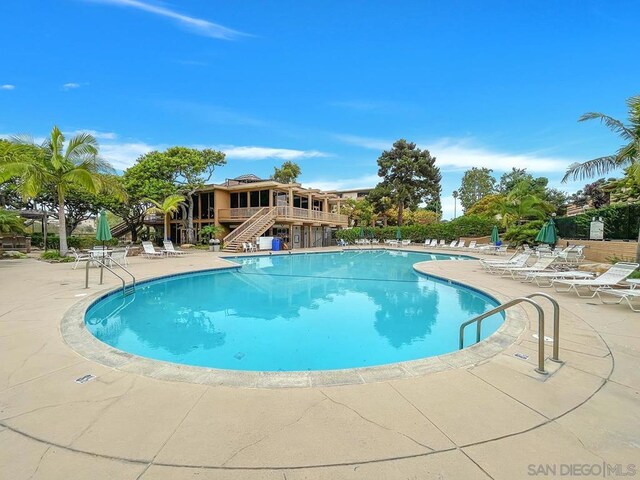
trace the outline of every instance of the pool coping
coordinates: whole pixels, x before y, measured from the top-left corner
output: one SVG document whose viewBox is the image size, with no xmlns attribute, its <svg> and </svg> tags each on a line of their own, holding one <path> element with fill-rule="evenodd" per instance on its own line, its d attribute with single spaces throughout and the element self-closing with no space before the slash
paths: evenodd
<svg viewBox="0 0 640 480">
<path fill-rule="evenodd" d="M 160 380 L 184 382 L 214 386 L 222 386 L 248 388 L 300 388 L 363 384 L 410 378 L 453 369 L 466 368 L 483 363 L 502 352 L 514 343 L 526 328 L 528 320 L 525 311 L 521 308 L 507 310 L 503 323 L 494 333 L 478 343 L 457 351 L 425 358 L 377 366 L 332 370 L 300 371 L 249 371 L 221 369 L 184 365 L 140 356 L 117 349 L 97 339 L 85 326 L 85 312 L 96 302 L 108 296 L 116 294 L 122 289 L 118 288 L 103 292 L 99 292 L 82 299 L 64 313 L 60 326 L 60 333 L 66 344 L 82 357 L 111 368 Z M 490 294 L 476 287 L 426 272 L 420 268 L 421 264 L 447 260 L 432 260 L 413 264 L 414 271 L 431 278 L 462 286 L 483 294 L 501 303 L 511 299 L 507 296 L 497 293 Z M 242 266 L 237 265 L 195 270 L 158 276 L 143 280 L 138 285 L 156 281 L 160 279 L 216 271 L 234 270 Z"/>
</svg>

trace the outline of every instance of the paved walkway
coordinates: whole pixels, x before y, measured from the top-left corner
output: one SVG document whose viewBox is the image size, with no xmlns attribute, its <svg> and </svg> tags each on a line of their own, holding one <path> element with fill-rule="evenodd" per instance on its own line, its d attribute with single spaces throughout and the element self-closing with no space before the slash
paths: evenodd
<svg viewBox="0 0 640 480">
<path fill-rule="evenodd" d="M 72 270 L 70 264 L 47 264 L 32 260 L 0 261 L 0 478 L 15 479 L 339 479 L 531 479 L 530 469 L 563 464 L 640 464 L 640 317 L 623 306 L 608 306 L 564 294 L 554 294 L 562 306 L 561 368 L 547 361 L 552 374 L 545 378 L 533 372 L 536 353 L 534 320 L 512 345 L 468 367 L 420 374 L 405 379 L 358 385 L 276 389 L 215 386 L 160 380 L 108 367 L 81 357 L 64 343 L 58 328 L 63 314 L 84 295 L 84 270 Z M 474 260 L 422 263 L 424 271 L 471 284 L 497 295 L 513 297 L 534 292 L 537 288 L 482 273 Z M 131 270 L 140 278 L 225 265 L 225 261 L 208 252 L 195 252 L 187 257 L 161 260 L 131 259 Z M 73 380 L 89 373 L 98 379 L 81 385 Z M 99 291 L 93 269 L 91 293 Z M 107 277 L 103 291 L 118 285 Z M 514 353 L 527 353 L 529 360 L 517 358 Z"/>
</svg>

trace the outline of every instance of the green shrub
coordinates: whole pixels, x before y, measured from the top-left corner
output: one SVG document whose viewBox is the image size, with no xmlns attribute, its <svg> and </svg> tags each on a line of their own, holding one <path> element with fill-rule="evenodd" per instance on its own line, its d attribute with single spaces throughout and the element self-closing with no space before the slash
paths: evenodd
<svg viewBox="0 0 640 480">
<path fill-rule="evenodd" d="M 512 244 L 519 245 L 526 243 L 530 244 L 535 243 L 535 238 L 544 224 L 544 221 L 540 220 L 534 220 L 521 225 L 519 225 L 509 228 L 504 235 L 504 240 Z"/>
<path fill-rule="evenodd" d="M 97 245 L 102 245 L 101 241 L 96 240 L 95 236 L 71 236 L 67 238 L 68 247 L 72 247 L 78 249 L 90 249 Z M 51 235 L 47 234 L 47 249 L 59 249 L 60 244 L 58 235 Z M 40 248 L 44 248 L 43 235 L 40 233 L 34 233 L 30 235 L 31 237 L 31 245 Z M 109 246 L 118 246 L 118 239 L 113 239 L 104 243 Z"/>
<path fill-rule="evenodd" d="M 449 241 L 456 240 L 460 237 L 477 237 L 489 235 L 495 223 L 493 220 L 478 216 L 472 215 L 467 216 L 463 216 L 451 221 L 420 225 L 407 225 L 399 227 L 391 226 L 387 227 L 365 228 L 366 238 L 370 238 L 373 231 L 373 237 L 379 240 L 393 239 L 397 239 L 397 230 L 400 228 L 401 238 L 411 240 L 414 242 L 424 242 L 425 239 L 431 239 L 435 238 Z M 352 242 L 362 237 L 360 227 L 340 230 L 336 231 L 336 238 Z"/>
<path fill-rule="evenodd" d="M 58 251 L 54 250 L 50 250 L 42 253 L 40 257 L 41 259 L 50 263 L 62 263 L 71 262 L 75 260 L 71 257 L 61 256 Z"/>
</svg>

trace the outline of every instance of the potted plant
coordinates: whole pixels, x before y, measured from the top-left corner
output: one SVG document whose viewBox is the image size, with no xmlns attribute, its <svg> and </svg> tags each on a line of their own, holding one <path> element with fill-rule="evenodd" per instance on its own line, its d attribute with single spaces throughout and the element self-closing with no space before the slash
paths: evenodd
<svg viewBox="0 0 640 480">
<path fill-rule="evenodd" d="M 219 251 L 221 241 L 216 237 L 224 232 L 224 228 L 220 226 L 211 225 L 207 225 L 200 230 L 199 234 L 203 240 L 209 244 L 209 251 Z"/>
</svg>

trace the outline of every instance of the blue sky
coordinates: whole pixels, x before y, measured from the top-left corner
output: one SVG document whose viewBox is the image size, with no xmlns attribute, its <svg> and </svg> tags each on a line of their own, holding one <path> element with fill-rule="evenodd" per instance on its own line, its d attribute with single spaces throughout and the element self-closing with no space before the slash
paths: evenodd
<svg viewBox="0 0 640 480">
<path fill-rule="evenodd" d="M 598 124 L 579 124 L 576 119 L 585 111 L 600 111 L 626 119 L 624 99 L 640 93 L 637 25 L 640 1 L 416 1 L 232 2 L 193 0 L 159 2 L 152 0 L 5 0 L 0 3 L 2 57 L 0 61 L 0 135 L 26 133 L 43 137 L 55 123 L 66 132 L 85 130 L 96 132 L 103 156 L 121 170 L 146 151 L 180 145 L 215 147 L 227 152 L 228 165 L 216 171 L 216 182 L 247 172 L 267 177 L 285 159 L 300 163 L 302 183 L 327 189 L 373 186 L 377 181 L 376 157 L 400 137 L 430 149 L 442 171 L 445 218 L 454 210 L 451 196 L 465 170 L 475 165 L 494 168 L 496 177 L 513 166 L 526 167 L 534 174 L 548 176 L 555 187 L 569 163 L 608 154 L 620 144 L 617 137 Z M 561 187 L 574 191 L 585 182 Z"/>
</svg>

